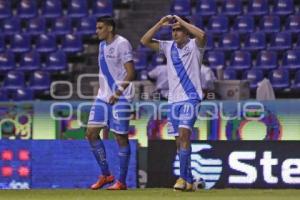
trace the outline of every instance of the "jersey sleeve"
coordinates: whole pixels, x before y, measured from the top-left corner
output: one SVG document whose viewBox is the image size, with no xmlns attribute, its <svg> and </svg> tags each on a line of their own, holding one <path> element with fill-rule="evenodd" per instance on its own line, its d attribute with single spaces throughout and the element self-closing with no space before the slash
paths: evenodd
<svg viewBox="0 0 300 200">
<path fill-rule="evenodd" d="M 123 65 L 128 62 L 133 60 L 132 46 L 131 45 L 128 41 L 124 41 L 120 44 L 119 48 L 120 54 L 120 58 Z"/>
<path fill-rule="evenodd" d="M 157 40 L 159 43 L 159 52 L 164 54 L 165 56 L 166 54 L 167 48 L 169 44 L 169 41 Z"/>
</svg>

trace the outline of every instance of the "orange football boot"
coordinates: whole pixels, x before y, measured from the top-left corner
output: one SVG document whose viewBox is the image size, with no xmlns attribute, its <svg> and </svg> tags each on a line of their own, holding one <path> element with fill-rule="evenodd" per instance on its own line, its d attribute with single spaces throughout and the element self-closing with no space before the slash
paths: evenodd
<svg viewBox="0 0 300 200">
<path fill-rule="evenodd" d="M 111 183 L 114 181 L 114 176 L 110 175 L 109 176 L 105 176 L 101 175 L 100 177 L 99 175 L 99 178 L 97 182 L 90 186 L 90 189 L 95 190 L 102 188 L 105 185 Z"/>
<path fill-rule="evenodd" d="M 119 181 L 116 182 L 116 183 L 111 186 L 106 189 L 108 190 L 127 190 L 127 186 L 122 183 Z"/>
</svg>

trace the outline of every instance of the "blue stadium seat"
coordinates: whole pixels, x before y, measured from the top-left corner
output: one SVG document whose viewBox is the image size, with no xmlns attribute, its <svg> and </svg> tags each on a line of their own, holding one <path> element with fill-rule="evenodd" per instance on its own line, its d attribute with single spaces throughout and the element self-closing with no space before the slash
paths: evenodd
<svg viewBox="0 0 300 200">
<path fill-rule="evenodd" d="M 79 18 L 84 17 L 88 15 L 88 8 L 87 1 L 85 0 L 72 0 L 68 1 L 68 7 L 67 12 L 69 17 L 74 18 Z"/>
<path fill-rule="evenodd" d="M 47 53 L 55 51 L 57 48 L 56 39 L 54 35 L 52 34 L 41 34 L 43 35 L 39 35 L 36 42 L 36 48 L 38 52 L 43 53 Z"/>
<path fill-rule="evenodd" d="M 294 84 L 293 83 L 292 88 L 298 90 L 299 92 L 300 88 L 300 71 L 297 71 L 295 75 Z"/>
<path fill-rule="evenodd" d="M 0 20 L 6 18 L 10 18 L 12 16 L 11 1 L 12 0 L 0 0 Z"/>
<path fill-rule="evenodd" d="M 250 36 L 246 38 L 245 45 L 243 49 L 253 51 L 262 50 L 266 48 L 266 40 L 265 33 L 263 32 L 255 32 L 248 35 Z"/>
<path fill-rule="evenodd" d="M 290 81 L 289 74 L 288 70 L 284 69 L 274 69 L 276 70 L 272 70 L 269 74 L 269 78 L 274 90 L 282 90 L 288 88 L 290 85 Z"/>
<path fill-rule="evenodd" d="M 225 68 L 225 56 L 223 52 L 221 51 L 209 51 L 208 53 L 207 51 L 206 57 L 209 62 L 209 67 L 213 69 L 216 69 L 220 67 Z"/>
<path fill-rule="evenodd" d="M 95 26 L 96 28 L 96 18 L 94 16 L 90 16 L 88 17 L 82 18 L 79 20 L 76 28 L 77 30 L 76 34 L 85 35 L 92 35 L 96 33 Z"/>
<path fill-rule="evenodd" d="M 294 4 L 293 0 L 275 0 L 274 5 L 274 10 L 273 12 L 278 15 L 289 15 L 293 13 L 294 11 Z"/>
<path fill-rule="evenodd" d="M 31 47 L 31 37 L 27 34 L 15 34 L 10 37 L 10 48 L 12 52 L 19 53 L 23 53 L 29 51 L 30 51 Z"/>
<path fill-rule="evenodd" d="M 226 0 L 222 1 L 222 14 L 229 16 L 234 16 L 242 14 L 242 1 L 240 0 Z"/>
<path fill-rule="evenodd" d="M 233 30 L 234 31 L 235 31 L 241 34 L 249 33 L 253 32 L 255 27 L 254 20 L 252 16 L 248 16 L 247 15 L 243 16 L 240 16 L 236 18 L 234 23 Z"/>
<path fill-rule="evenodd" d="M 40 68 L 41 64 L 40 60 L 40 56 L 38 52 L 34 50 L 31 51 L 26 53 L 21 56 L 21 59 L 19 67 L 17 70 L 24 71 L 24 72 L 28 72 L 32 71 L 37 70 Z"/>
<path fill-rule="evenodd" d="M 58 51 L 50 53 L 46 61 L 45 70 L 53 72 L 54 71 L 59 71 L 66 70 L 67 68 L 67 61 L 65 53 L 61 50 L 58 50 Z"/>
<path fill-rule="evenodd" d="M 245 51 L 236 51 L 232 54 L 231 59 L 231 61 L 229 66 L 230 68 L 234 68 L 236 70 L 243 70 L 250 69 L 252 64 L 250 63 L 252 62 L 251 55 L 249 52 Z"/>
<path fill-rule="evenodd" d="M 62 40 L 62 50 L 67 53 L 77 53 L 83 51 L 83 46 L 82 39 L 80 35 L 70 34 L 68 34 L 64 36 Z"/>
<path fill-rule="evenodd" d="M 1 33 L 0 36 L 0 52 L 4 51 L 5 49 L 5 44 L 4 37 Z"/>
<path fill-rule="evenodd" d="M 196 3 L 196 13 L 202 16 L 212 16 L 217 14 L 217 8 L 215 0 L 197 0 Z"/>
<path fill-rule="evenodd" d="M 188 16 L 189 15 L 191 15 L 191 4 L 190 0 L 173 0 L 171 3 L 171 8 L 170 10 L 172 14 Z"/>
<path fill-rule="evenodd" d="M 214 46 L 214 40 L 212 36 L 212 35 L 209 34 L 207 35 L 206 36 L 207 41 L 205 49 L 208 50 L 214 49 L 215 44 Z"/>
<path fill-rule="evenodd" d="M 51 26 L 51 32 L 57 36 L 61 36 L 66 34 L 70 34 L 72 31 L 72 27 L 71 20 L 70 18 L 66 16 L 62 16 L 62 17 L 55 18 Z"/>
<path fill-rule="evenodd" d="M 14 55 L 11 51 L 8 51 L 4 52 L 0 52 L 0 73 L 6 72 L 14 69 L 16 64 L 15 63 L 15 59 Z"/>
<path fill-rule="evenodd" d="M 255 89 L 257 88 L 257 84 L 261 81 L 263 80 L 264 76 L 263 71 L 258 69 L 251 69 L 247 71 L 243 74 L 243 78 L 244 80 L 248 80 L 250 83 L 250 87 L 251 89 Z"/>
<path fill-rule="evenodd" d="M 23 73 L 19 71 L 11 71 L 7 73 L 4 79 L 3 86 L 6 89 L 10 91 L 12 91 L 21 88 L 25 87 L 25 78 Z"/>
<path fill-rule="evenodd" d="M 286 32 L 287 31 L 298 34 L 300 33 L 300 15 L 292 15 L 291 17 L 290 15 L 286 21 L 286 25 L 285 23 Z"/>
<path fill-rule="evenodd" d="M 300 48 L 300 35 L 298 34 L 297 40 L 295 45 L 294 48 L 294 49 L 299 50 Z"/>
<path fill-rule="evenodd" d="M 37 8 L 37 4 L 35 0 L 20 0 L 20 1 L 17 8 L 17 12 L 19 17 L 23 19 L 26 19 L 35 17 L 37 14 L 38 9 Z"/>
<path fill-rule="evenodd" d="M 143 52 L 134 52 L 133 57 L 135 65 L 135 69 L 138 70 L 142 70 L 146 69 L 147 65 L 147 54 Z"/>
<path fill-rule="evenodd" d="M 3 25 L 2 23 L 3 29 L 3 34 L 6 35 L 13 35 L 18 33 L 21 32 L 21 26 L 20 19 L 17 17 L 11 17 L 13 18 L 8 18 L 3 20 Z"/>
<path fill-rule="evenodd" d="M 290 49 L 292 45 L 292 41 L 291 34 L 288 32 L 279 32 L 275 34 L 274 35 L 271 39 L 270 45 L 269 48 L 271 50 L 285 50 Z"/>
<path fill-rule="evenodd" d="M 151 65 L 154 67 L 158 65 L 161 65 L 166 63 L 166 59 L 164 55 L 160 53 L 157 53 L 153 55 Z"/>
<path fill-rule="evenodd" d="M 225 16 L 220 15 L 218 16 L 214 16 L 209 19 L 207 30 L 211 33 L 224 33 L 228 31 L 228 18 Z"/>
<path fill-rule="evenodd" d="M 219 49 L 221 49 L 227 51 L 238 50 L 240 47 L 240 39 L 238 34 L 236 33 L 226 33 L 228 34 L 224 34 L 222 38 L 221 36 L 221 40 L 219 44 Z"/>
<path fill-rule="evenodd" d="M 224 70 L 224 72 L 223 76 L 224 80 L 236 80 L 237 78 L 237 74 L 235 70 L 234 69 L 230 69 L 228 68 Z"/>
<path fill-rule="evenodd" d="M 62 7 L 61 0 L 44 0 L 42 5 L 41 12 L 42 10 L 42 15 L 46 18 L 56 18 L 62 15 Z"/>
<path fill-rule="evenodd" d="M 259 23 L 260 30 L 265 32 L 266 33 L 276 33 L 280 31 L 280 17 L 278 16 L 271 15 L 269 16 L 263 16 L 263 19 L 262 17 Z"/>
<path fill-rule="evenodd" d="M 0 101 L 3 101 L 1 102 L 5 101 L 9 101 L 8 92 L 8 91 L 2 88 L 0 88 Z"/>
<path fill-rule="evenodd" d="M 48 72 L 44 71 L 36 71 L 30 76 L 29 81 L 29 88 L 33 90 L 35 92 L 46 91 L 50 89 L 51 80 L 50 75 Z"/>
<path fill-rule="evenodd" d="M 203 29 L 203 20 L 201 15 L 196 14 L 192 16 L 192 20 L 193 24 L 199 28 Z"/>
<path fill-rule="evenodd" d="M 113 4 L 112 0 L 95 0 L 94 3 L 93 7 L 93 11 L 92 12 L 95 17 L 99 17 L 107 15 L 109 16 L 113 16 Z"/>
<path fill-rule="evenodd" d="M 41 17 L 37 17 L 37 18 L 30 19 L 28 22 L 26 32 L 30 35 L 35 36 L 45 33 L 47 29 L 46 26 L 46 22 L 45 18 Z"/>
<path fill-rule="evenodd" d="M 277 57 L 277 53 L 274 51 L 262 51 L 257 55 L 256 64 L 256 68 L 264 70 L 269 70 L 277 68 L 278 62 Z"/>
<path fill-rule="evenodd" d="M 256 16 L 260 16 L 268 14 L 268 0 L 249 0 L 249 2 L 247 8 L 247 14 L 250 15 Z"/>
<path fill-rule="evenodd" d="M 34 99 L 34 95 L 32 90 L 28 88 L 20 88 L 13 91 L 12 95 L 12 99 L 15 101 L 29 101 Z"/>
<path fill-rule="evenodd" d="M 167 26 L 163 27 L 162 27 L 156 32 L 154 37 L 157 39 L 162 40 L 170 40 L 172 36 L 172 32 L 171 27 Z"/>
<path fill-rule="evenodd" d="M 285 68 L 293 70 L 300 69 L 300 50 L 289 50 L 285 52 L 284 53 L 282 65 Z"/>
</svg>

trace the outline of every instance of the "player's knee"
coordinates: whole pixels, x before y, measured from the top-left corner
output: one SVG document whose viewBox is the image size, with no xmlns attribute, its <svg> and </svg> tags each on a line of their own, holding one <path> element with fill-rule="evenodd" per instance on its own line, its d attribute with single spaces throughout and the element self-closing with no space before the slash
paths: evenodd
<svg viewBox="0 0 300 200">
<path fill-rule="evenodd" d="M 119 146 L 124 147 L 128 145 L 129 144 L 128 135 L 127 134 L 125 135 L 118 135 L 117 133 L 116 137 L 117 141 L 119 145 Z"/>
<path fill-rule="evenodd" d="M 86 133 L 86 139 L 90 141 L 97 140 L 99 136 L 99 134 L 98 130 L 94 128 L 88 127 Z"/>
</svg>

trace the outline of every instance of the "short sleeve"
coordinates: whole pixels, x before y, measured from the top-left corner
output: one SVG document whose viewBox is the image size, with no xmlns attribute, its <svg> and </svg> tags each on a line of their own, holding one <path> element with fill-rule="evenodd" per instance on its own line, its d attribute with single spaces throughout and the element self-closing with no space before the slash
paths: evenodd
<svg viewBox="0 0 300 200">
<path fill-rule="evenodd" d="M 166 50 L 169 43 L 169 41 L 157 40 L 159 43 L 159 52 L 165 54 L 166 56 Z"/>
<path fill-rule="evenodd" d="M 120 44 L 119 48 L 121 61 L 123 65 L 128 62 L 133 60 L 132 46 L 131 45 L 128 41 L 124 41 Z"/>
</svg>

